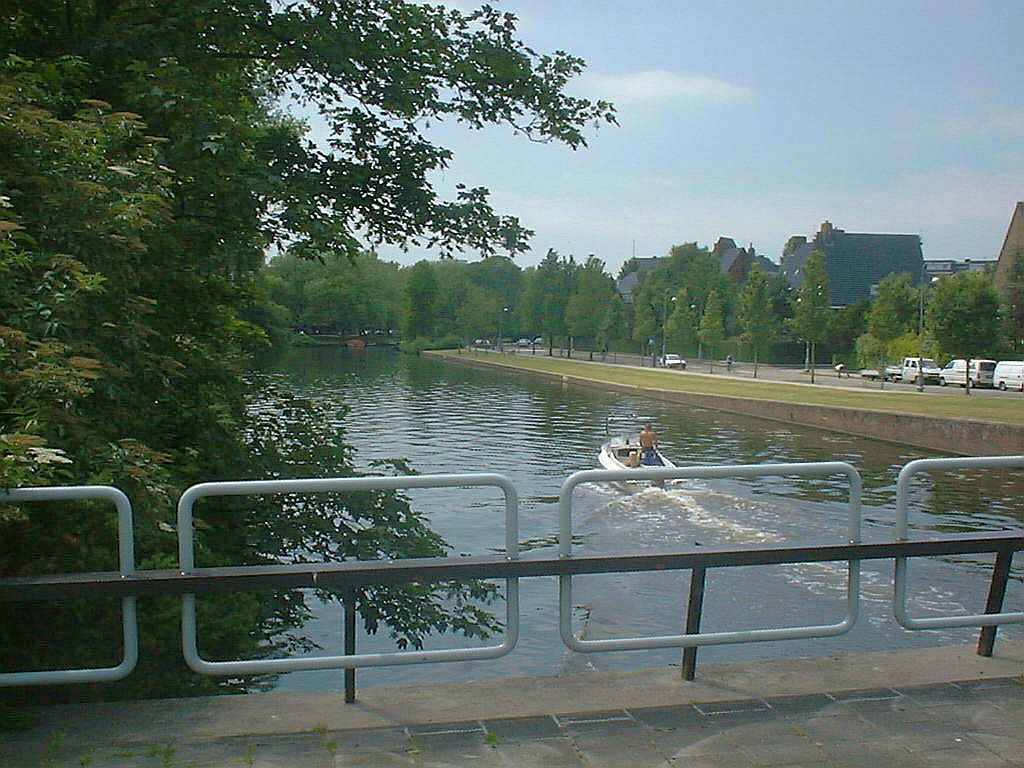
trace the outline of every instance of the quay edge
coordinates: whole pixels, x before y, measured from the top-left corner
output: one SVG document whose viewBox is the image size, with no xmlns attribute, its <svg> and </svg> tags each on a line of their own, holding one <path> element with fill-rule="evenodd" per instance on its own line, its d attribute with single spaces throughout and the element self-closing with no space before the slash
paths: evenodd
<svg viewBox="0 0 1024 768">
<path fill-rule="evenodd" d="M 604 391 L 625 392 L 654 399 L 815 428 L 952 454 L 969 456 L 1014 455 L 1024 451 L 1024 425 L 863 409 L 777 401 L 769 399 L 665 390 L 654 387 L 624 384 L 581 375 L 546 372 L 507 364 L 501 361 L 481 359 L 444 352 L 428 352 L 433 356 L 464 365 L 493 369 L 497 368 L 521 374 Z"/>
</svg>

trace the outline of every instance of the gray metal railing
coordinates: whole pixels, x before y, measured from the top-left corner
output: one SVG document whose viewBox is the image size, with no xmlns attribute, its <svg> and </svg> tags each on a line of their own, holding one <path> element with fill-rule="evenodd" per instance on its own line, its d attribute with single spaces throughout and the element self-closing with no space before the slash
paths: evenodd
<svg viewBox="0 0 1024 768">
<path fill-rule="evenodd" d="M 180 569 L 134 570 L 131 506 L 124 494 L 112 487 L 32 488 L 0 492 L 0 501 L 25 502 L 49 500 L 105 499 L 114 503 L 119 515 L 119 571 L 0 578 L 0 602 L 112 597 L 123 600 L 124 658 L 117 667 L 105 669 L 59 670 L 0 673 L 0 686 L 39 685 L 114 680 L 130 674 L 138 657 L 135 599 L 140 596 L 182 594 L 182 648 L 190 666 L 201 674 L 230 675 L 338 667 L 346 670 L 346 700 L 354 700 L 354 667 L 492 658 L 511 652 L 518 639 L 518 577 L 560 576 L 560 625 L 563 641 L 571 648 L 584 651 L 681 646 L 686 648 L 683 675 L 692 680 L 697 646 L 836 635 L 847 631 L 856 620 L 859 602 L 859 562 L 872 559 L 896 559 L 898 580 L 894 592 L 897 617 L 905 619 L 906 558 L 994 552 L 997 557 L 985 614 L 912 620 L 918 629 L 957 626 L 983 626 L 979 653 L 990 656 L 996 625 L 1024 620 L 1022 613 L 1000 613 L 1012 555 L 1024 548 L 1024 534 L 1007 532 L 963 535 L 912 541 L 907 538 L 907 489 L 910 476 L 919 472 L 968 467 L 1024 467 L 1024 456 L 913 461 L 901 471 L 897 497 L 897 540 L 865 544 L 860 541 L 860 476 L 852 466 L 842 462 L 577 472 L 564 482 L 560 499 L 559 554 L 530 553 L 518 556 L 518 496 L 509 478 L 495 474 L 443 475 L 206 483 L 188 488 L 179 501 L 178 525 Z M 470 486 L 496 486 L 505 493 L 506 553 L 468 557 L 195 568 L 191 510 L 202 497 L 214 496 Z M 325 587 L 351 596 L 354 589 L 372 585 L 504 577 L 507 587 L 506 637 L 501 644 L 488 647 L 376 654 L 355 654 L 355 604 L 346 599 L 345 655 L 254 661 L 209 661 L 198 656 L 195 620 L 195 594 Z M 673 551 L 607 555 L 574 555 L 571 550 L 572 491 L 582 482 L 843 474 L 849 479 L 849 511 L 845 542 L 699 547 Z M 846 618 L 834 624 L 710 633 L 699 633 L 704 574 L 708 568 L 848 561 Z M 571 577 L 578 574 L 689 570 L 693 573 L 685 635 L 587 641 L 574 637 L 566 608 L 571 606 Z"/>
<path fill-rule="evenodd" d="M 848 544 L 860 543 L 862 481 L 857 469 L 845 462 L 783 464 L 673 467 L 669 468 L 613 470 L 588 470 L 575 473 L 564 482 L 560 494 L 560 555 L 571 558 L 573 492 L 580 484 L 592 482 L 657 481 L 703 478 L 754 477 L 789 475 L 821 475 L 844 474 L 849 481 L 847 534 Z M 850 560 L 848 567 L 846 616 L 836 624 L 728 631 L 709 633 L 690 631 L 684 634 L 592 640 L 579 639 L 572 630 L 572 576 L 567 574 L 560 578 L 560 631 L 563 642 L 573 650 L 580 652 L 616 651 L 673 647 L 691 647 L 841 635 L 853 627 L 858 616 L 860 560 Z M 691 590 L 691 600 L 703 600 L 703 584 L 699 590 Z M 703 572 L 694 574 L 694 578 L 703 583 Z"/>
<path fill-rule="evenodd" d="M 135 669 L 138 659 L 138 629 L 135 596 L 122 596 L 122 660 L 115 667 L 13 672 L 0 673 L 0 687 L 26 685 L 55 685 L 77 683 L 109 682 L 127 677 Z M 73 486 L 66 487 L 23 488 L 0 492 L 0 501 L 26 502 L 85 500 L 91 499 L 108 501 L 113 504 L 118 516 L 118 564 L 121 578 L 135 573 L 132 506 L 127 496 L 117 488 L 106 486 Z"/>
<path fill-rule="evenodd" d="M 192 486 L 183 493 L 178 504 L 179 561 L 183 574 L 194 570 L 193 509 L 197 501 L 204 497 L 285 494 L 311 494 L 351 491 L 496 486 L 505 493 L 505 556 L 514 559 L 518 554 L 518 494 L 511 481 L 502 474 L 451 474 L 437 475 L 223 482 L 207 483 Z M 506 580 L 506 609 L 505 640 L 498 645 L 472 648 L 364 654 L 348 653 L 341 655 L 238 661 L 207 661 L 198 652 L 195 594 L 183 594 L 182 611 L 182 640 L 185 659 L 190 668 L 201 674 L 226 676 L 247 674 L 278 673 L 304 670 L 367 667 L 490 659 L 505 655 L 515 647 L 518 638 L 519 622 L 518 580 L 512 576 Z M 346 617 L 354 614 L 354 606 L 346 600 Z"/>
<path fill-rule="evenodd" d="M 985 627 L 995 627 L 999 625 L 1024 622 L 1024 612 L 1002 613 L 1001 607 L 1010 565 L 1011 553 L 997 555 L 993 576 L 1005 573 L 1002 579 L 994 578 L 985 613 L 917 619 L 909 616 L 907 605 L 908 562 L 906 557 L 896 558 L 894 585 L 894 617 L 904 628 L 911 630 L 922 630 L 976 626 Z M 983 457 L 928 459 L 911 461 L 901 469 L 897 482 L 896 511 L 896 535 L 901 542 L 908 539 L 908 527 L 909 491 L 912 478 L 919 474 L 964 469 L 1009 468 L 1024 468 L 1024 456 L 1008 456 L 1004 457 Z M 988 633 L 982 633 L 983 644 Z"/>
</svg>

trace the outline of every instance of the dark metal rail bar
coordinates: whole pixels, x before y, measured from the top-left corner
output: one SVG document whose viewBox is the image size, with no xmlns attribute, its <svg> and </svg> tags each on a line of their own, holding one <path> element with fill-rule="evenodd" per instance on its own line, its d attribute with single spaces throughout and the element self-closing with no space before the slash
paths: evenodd
<svg viewBox="0 0 1024 768">
<path fill-rule="evenodd" d="M 535 553 L 512 559 L 499 555 L 445 558 L 200 568 L 187 573 L 174 570 L 146 570 L 124 575 L 112 571 L 0 578 L 0 602 L 20 602 L 88 597 L 92 598 L 308 588 L 340 590 L 369 585 L 473 579 L 548 576 L 746 566 L 988 553 L 1011 553 L 1024 550 L 1024 534 L 965 534 L 930 540 L 848 544 L 827 543 L 793 546 L 698 547 L 672 552 L 613 555 L 585 555 L 564 557 Z"/>
</svg>

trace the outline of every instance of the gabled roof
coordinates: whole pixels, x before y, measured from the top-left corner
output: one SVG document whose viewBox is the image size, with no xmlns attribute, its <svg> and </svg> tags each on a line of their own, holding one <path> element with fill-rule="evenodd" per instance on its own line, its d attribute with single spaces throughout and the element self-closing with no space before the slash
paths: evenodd
<svg viewBox="0 0 1024 768">
<path fill-rule="evenodd" d="M 994 281 L 997 287 L 1002 290 L 1006 289 L 1018 260 L 1024 257 L 1024 202 L 1017 202 L 1013 212 L 1008 230 L 999 254 L 995 272 Z"/>
<path fill-rule="evenodd" d="M 802 282 L 802 270 L 810 254 L 816 250 L 824 252 L 831 289 L 831 302 L 833 306 L 845 306 L 869 297 L 873 287 L 890 273 L 907 272 L 915 284 L 920 283 L 923 261 L 920 236 L 912 234 L 849 233 L 835 227 L 826 220 L 812 242 L 801 236 L 792 237 L 787 243 L 783 255 L 782 272 L 793 287 L 798 287 Z"/>
</svg>

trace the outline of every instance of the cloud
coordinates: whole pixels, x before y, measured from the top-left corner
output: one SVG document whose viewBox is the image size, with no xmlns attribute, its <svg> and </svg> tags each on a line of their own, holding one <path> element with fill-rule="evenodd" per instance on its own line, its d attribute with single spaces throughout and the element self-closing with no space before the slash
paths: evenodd
<svg viewBox="0 0 1024 768">
<path fill-rule="evenodd" d="M 736 101 L 750 96 L 752 92 L 748 88 L 713 78 L 697 76 L 684 76 L 665 70 L 646 70 L 629 73 L 617 74 L 584 73 L 577 84 L 589 95 L 617 102 L 690 101 L 715 102 Z"/>
</svg>

